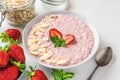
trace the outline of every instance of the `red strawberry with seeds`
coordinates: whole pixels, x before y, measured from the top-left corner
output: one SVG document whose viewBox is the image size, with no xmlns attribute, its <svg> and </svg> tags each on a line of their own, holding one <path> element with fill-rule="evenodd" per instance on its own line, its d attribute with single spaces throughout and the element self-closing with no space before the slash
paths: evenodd
<svg viewBox="0 0 120 80">
<path fill-rule="evenodd" d="M 0 51 L 0 68 L 6 67 L 8 65 L 9 59 L 9 55 L 3 51 Z"/>
<path fill-rule="evenodd" d="M 54 28 L 52 29 L 50 29 L 49 34 L 50 37 L 53 37 L 58 36 L 61 40 L 62 36 L 62 33 L 56 29 Z"/>
<path fill-rule="evenodd" d="M 33 76 L 32 75 L 31 80 L 39 80 L 41 79 L 37 76 Z"/>
<path fill-rule="evenodd" d="M 0 80 L 17 80 L 18 76 L 18 68 L 17 67 L 12 65 L 8 65 L 7 67 L 0 69 Z"/>
<path fill-rule="evenodd" d="M 26 73 L 27 75 L 30 79 L 31 80 L 48 80 L 48 79 L 42 70 L 38 69 L 34 70 L 31 66 L 29 66 L 31 70 L 31 72 L 27 71 Z"/>
<path fill-rule="evenodd" d="M 37 69 L 36 71 L 35 69 L 35 75 L 39 77 L 39 79 L 46 80 L 47 80 L 47 78 L 45 74 L 44 75 L 43 71 Z M 43 78 L 43 76 L 44 76 L 44 77 Z"/>
<path fill-rule="evenodd" d="M 19 30 L 15 29 L 8 29 L 5 31 L 9 36 L 9 37 L 13 39 L 14 40 L 20 39 L 19 38 L 21 34 Z"/>
<path fill-rule="evenodd" d="M 70 34 L 68 34 L 64 36 L 65 44 L 67 45 L 72 43 L 75 39 L 74 35 Z"/>
<path fill-rule="evenodd" d="M 9 50 L 8 53 L 10 57 L 14 60 L 18 62 L 25 63 L 25 58 L 24 53 L 22 48 L 16 44 L 12 44 L 14 45 L 11 45 Z"/>
</svg>

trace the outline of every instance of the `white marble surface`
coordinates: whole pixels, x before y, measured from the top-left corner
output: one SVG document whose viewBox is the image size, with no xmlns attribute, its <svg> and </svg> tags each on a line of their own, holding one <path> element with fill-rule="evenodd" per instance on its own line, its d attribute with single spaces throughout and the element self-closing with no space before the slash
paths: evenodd
<svg viewBox="0 0 120 80">
<path fill-rule="evenodd" d="M 78 13 L 82 14 L 88 21 L 95 25 L 99 32 L 100 37 L 101 39 L 100 46 L 99 50 L 107 46 L 111 46 L 113 49 L 113 53 L 114 55 L 111 62 L 106 66 L 104 67 L 100 67 L 96 72 L 92 79 L 93 80 L 120 80 L 120 75 L 119 77 L 120 71 L 120 37 L 119 38 L 120 30 L 120 0 L 68 0 L 71 5 L 70 6 L 70 10 L 75 12 Z M 86 79 L 90 74 L 96 65 L 94 61 L 94 59 L 92 59 L 92 60 L 88 62 L 82 66 L 78 66 L 77 68 L 73 69 L 69 69 L 69 71 L 71 71 L 75 73 L 75 75 L 73 79 L 70 80 L 86 80 Z M 51 75 L 51 70 L 42 66 L 41 66 L 30 59 L 30 57 L 26 55 L 27 61 L 27 65 L 37 65 L 39 69 L 40 68 L 45 71 L 46 74 L 49 79 L 49 80 L 53 80 L 53 77 Z M 42 7 L 40 3 L 40 0 L 36 0 L 35 6 L 36 4 L 36 9 L 37 15 L 39 15 L 45 12 L 47 12 Z M 10 26 L 6 21 L 4 21 L 0 30 L 1 31 L 5 30 L 7 28 L 12 27 L 14 26 Z M 23 28 L 13 27 L 21 30 L 22 33 Z M 22 79 L 20 80 L 24 80 L 26 79 Z"/>
</svg>

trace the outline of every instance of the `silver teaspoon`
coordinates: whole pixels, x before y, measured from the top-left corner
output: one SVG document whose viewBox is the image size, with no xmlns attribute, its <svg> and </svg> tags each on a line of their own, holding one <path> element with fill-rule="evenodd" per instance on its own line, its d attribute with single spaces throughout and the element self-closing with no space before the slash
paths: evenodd
<svg viewBox="0 0 120 80">
<path fill-rule="evenodd" d="M 93 75 L 97 69 L 98 67 L 107 65 L 111 60 L 112 58 L 112 48 L 111 47 L 107 47 L 105 48 L 99 52 L 96 56 L 95 61 L 96 59 L 97 66 L 96 67 L 88 78 L 87 80 L 91 80 L 91 79 Z"/>
</svg>

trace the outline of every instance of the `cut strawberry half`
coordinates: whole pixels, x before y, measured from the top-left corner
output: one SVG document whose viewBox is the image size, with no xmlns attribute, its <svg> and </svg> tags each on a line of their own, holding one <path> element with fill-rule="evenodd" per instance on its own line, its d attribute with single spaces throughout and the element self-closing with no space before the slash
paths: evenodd
<svg viewBox="0 0 120 80">
<path fill-rule="evenodd" d="M 68 34 L 64 36 L 65 44 L 67 45 L 72 43 L 75 39 L 74 35 L 70 34 Z"/>
<path fill-rule="evenodd" d="M 62 36 L 62 33 L 56 29 L 54 28 L 52 29 L 50 29 L 49 34 L 50 37 L 53 37 L 58 36 L 61 40 Z"/>
</svg>

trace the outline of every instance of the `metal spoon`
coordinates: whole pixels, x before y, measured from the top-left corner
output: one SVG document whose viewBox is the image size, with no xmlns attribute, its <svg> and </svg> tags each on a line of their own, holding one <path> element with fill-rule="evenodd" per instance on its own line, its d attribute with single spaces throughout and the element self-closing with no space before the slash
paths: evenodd
<svg viewBox="0 0 120 80">
<path fill-rule="evenodd" d="M 87 80 L 91 80 L 91 79 L 93 75 L 97 69 L 98 67 L 107 65 L 111 60 L 112 58 L 112 48 L 111 47 L 107 47 L 105 48 L 96 55 L 96 60 L 97 66 L 96 67 L 88 78 Z"/>
</svg>

